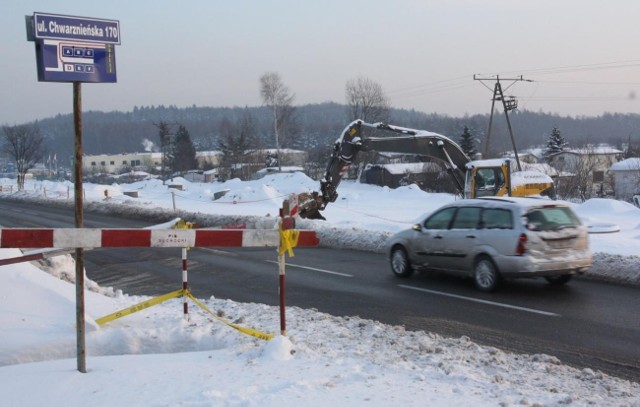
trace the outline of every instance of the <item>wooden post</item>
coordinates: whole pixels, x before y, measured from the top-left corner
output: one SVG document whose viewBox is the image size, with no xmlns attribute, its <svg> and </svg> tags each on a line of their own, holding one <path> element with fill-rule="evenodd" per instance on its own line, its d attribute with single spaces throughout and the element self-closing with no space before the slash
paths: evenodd
<svg viewBox="0 0 640 407">
<path fill-rule="evenodd" d="M 73 111 L 74 115 L 75 149 L 74 182 L 75 206 L 75 228 L 83 228 L 83 202 L 82 157 L 83 153 L 82 144 L 82 120 L 81 97 L 81 82 L 73 82 Z M 77 369 L 79 372 L 86 373 L 85 319 L 84 280 L 84 249 L 76 247 L 75 252 L 76 269 L 75 271 L 76 305 L 77 358 Z"/>
<path fill-rule="evenodd" d="M 285 252 L 278 254 L 279 276 L 279 293 L 280 315 L 280 327 L 282 336 L 286 336 L 286 307 L 285 286 L 286 288 L 285 279 Z M 292 228 L 291 222 L 284 222 L 290 219 L 290 207 L 288 199 L 283 201 L 283 206 L 280 211 L 280 225 L 283 230 Z M 282 240 L 280 243 L 280 247 L 284 246 Z"/>
</svg>

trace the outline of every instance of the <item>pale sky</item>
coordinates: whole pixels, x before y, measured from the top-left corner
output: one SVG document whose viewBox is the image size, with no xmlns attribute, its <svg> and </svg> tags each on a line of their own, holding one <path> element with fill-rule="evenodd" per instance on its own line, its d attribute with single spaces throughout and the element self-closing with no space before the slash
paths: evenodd
<svg viewBox="0 0 640 407">
<path fill-rule="evenodd" d="M 345 82 L 362 75 L 381 84 L 394 107 L 456 116 L 490 112 L 492 92 L 473 79 L 473 75 L 512 77 L 521 75 L 535 82 L 518 82 L 505 93 L 518 97 L 520 109 L 575 115 L 595 116 L 605 112 L 640 113 L 640 39 L 640 0 L 453 0 L 315 0 L 209 1 L 127 0 L 94 1 L 64 0 L 4 0 L 0 6 L 0 22 L 3 33 L 0 84 L 0 124 L 15 124 L 72 112 L 72 84 L 38 82 L 34 44 L 27 41 L 24 16 L 39 12 L 119 20 L 122 44 L 116 47 L 117 84 L 86 84 L 82 86 L 83 110 L 127 111 L 136 106 L 164 105 L 189 106 L 260 106 L 259 77 L 267 71 L 276 71 L 294 94 L 296 104 L 331 102 L 344 103 Z"/>
</svg>

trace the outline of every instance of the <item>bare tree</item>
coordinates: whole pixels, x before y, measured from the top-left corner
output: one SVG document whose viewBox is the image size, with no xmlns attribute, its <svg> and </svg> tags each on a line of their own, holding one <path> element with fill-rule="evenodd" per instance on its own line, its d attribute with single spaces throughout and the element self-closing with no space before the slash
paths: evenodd
<svg viewBox="0 0 640 407">
<path fill-rule="evenodd" d="M 271 110 L 273 118 L 276 147 L 278 158 L 280 157 L 280 132 L 293 117 L 294 109 L 292 105 L 295 96 L 291 94 L 289 89 L 283 82 L 279 74 L 275 72 L 268 72 L 260 77 L 260 93 L 264 104 L 268 106 Z M 281 166 L 280 159 L 278 159 L 278 167 L 281 172 Z"/>
<path fill-rule="evenodd" d="M 345 89 L 346 97 L 348 120 L 362 119 L 366 122 L 376 122 L 380 121 L 385 122 L 389 120 L 390 107 L 390 103 L 381 85 L 374 81 L 361 75 L 360 77 L 347 81 Z"/>
<path fill-rule="evenodd" d="M 16 165 L 17 179 L 17 184 L 19 191 L 24 189 L 25 176 L 28 170 L 34 166 L 43 156 L 43 143 L 44 139 L 37 125 L 18 125 L 16 126 L 3 126 L 4 144 L 4 151 L 14 159 Z"/>
<path fill-rule="evenodd" d="M 390 111 L 390 104 L 381 85 L 374 81 L 363 76 L 347 81 L 345 88 L 348 121 L 352 121 L 358 119 L 371 123 L 378 122 L 388 122 Z M 355 160 L 351 168 L 357 172 L 356 178 L 360 179 L 366 163 L 373 161 L 376 155 L 376 152 L 362 152 Z M 364 129 L 365 133 L 370 132 L 375 135 L 375 130 L 369 129 Z"/>
</svg>

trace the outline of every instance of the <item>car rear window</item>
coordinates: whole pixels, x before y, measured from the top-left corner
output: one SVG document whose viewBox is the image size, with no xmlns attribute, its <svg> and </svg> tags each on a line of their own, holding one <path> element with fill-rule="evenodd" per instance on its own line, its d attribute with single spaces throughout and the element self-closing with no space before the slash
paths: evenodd
<svg viewBox="0 0 640 407">
<path fill-rule="evenodd" d="M 526 215 L 529 230 L 556 230 L 571 227 L 575 227 L 581 224 L 578 218 L 570 208 L 559 206 L 553 206 L 549 207 L 537 208 L 529 211 Z"/>
<path fill-rule="evenodd" d="M 482 217 L 482 223 L 484 228 L 489 229 L 513 229 L 513 218 L 511 210 L 493 208 L 483 210 Z"/>
</svg>

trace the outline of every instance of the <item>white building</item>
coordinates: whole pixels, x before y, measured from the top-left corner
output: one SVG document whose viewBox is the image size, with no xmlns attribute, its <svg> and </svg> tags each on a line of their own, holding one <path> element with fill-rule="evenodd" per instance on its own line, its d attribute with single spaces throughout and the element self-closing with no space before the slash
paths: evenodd
<svg viewBox="0 0 640 407">
<path fill-rule="evenodd" d="M 100 173 L 109 174 L 120 174 L 128 171 L 137 170 L 148 171 L 154 167 L 160 165 L 161 157 L 161 153 L 146 152 L 141 153 L 106 154 L 98 155 L 87 155 L 83 156 L 83 173 L 90 174 L 96 174 Z"/>
<path fill-rule="evenodd" d="M 119 174 L 133 170 L 150 171 L 161 167 L 162 154 L 158 152 L 141 152 L 137 153 L 108 154 L 96 155 L 87 155 L 83 156 L 83 172 L 87 174 L 96 174 L 100 173 L 109 174 Z M 219 166 L 222 155 L 221 151 L 204 151 L 200 152 L 196 152 L 196 158 L 200 167 L 215 167 Z"/>
<path fill-rule="evenodd" d="M 640 195 L 640 158 L 629 158 L 611 165 L 610 171 L 614 174 L 615 180 L 615 198 L 619 200 L 631 201 L 634 195 Z"/>
</svg>

